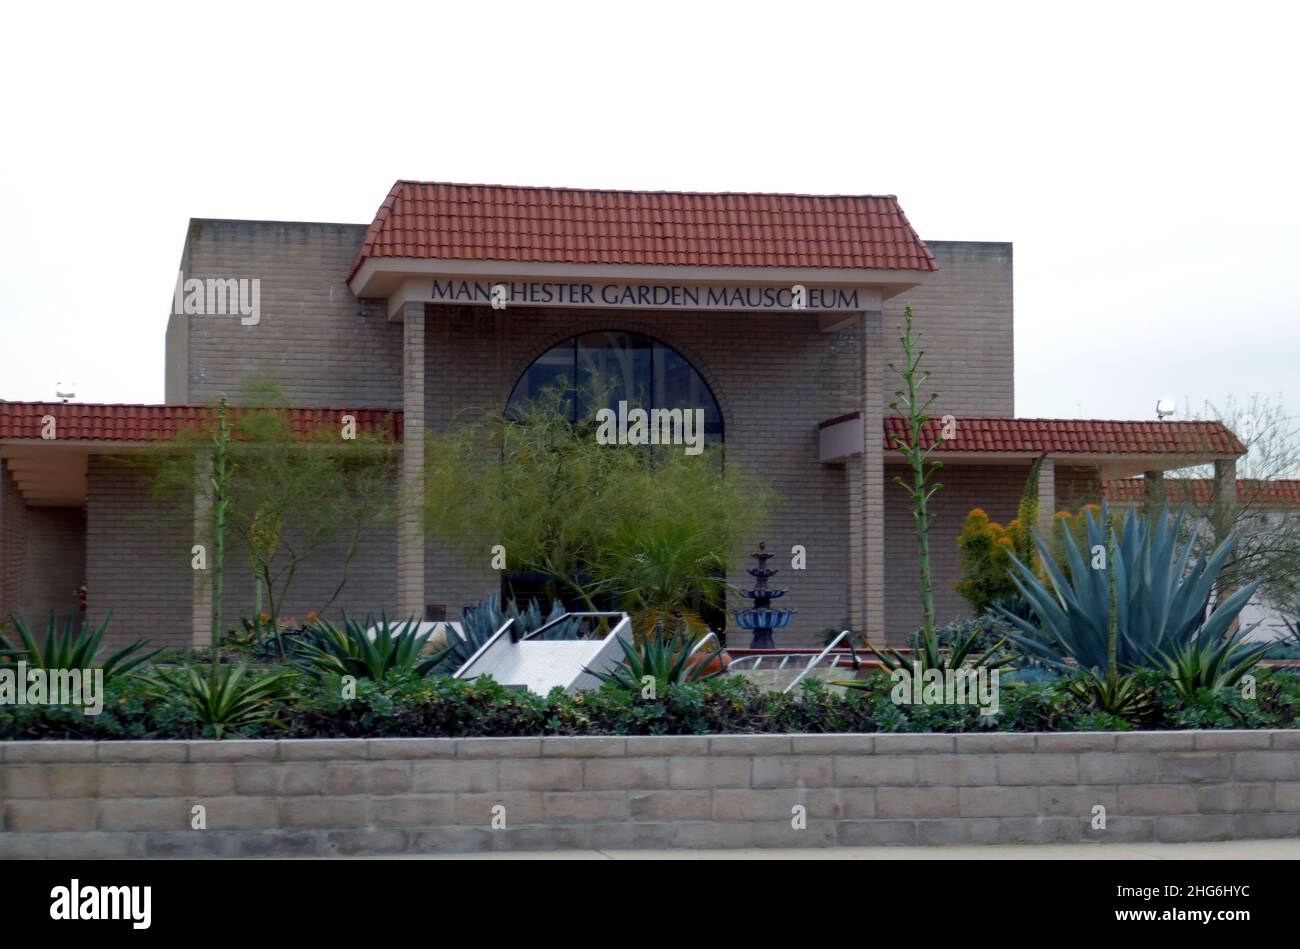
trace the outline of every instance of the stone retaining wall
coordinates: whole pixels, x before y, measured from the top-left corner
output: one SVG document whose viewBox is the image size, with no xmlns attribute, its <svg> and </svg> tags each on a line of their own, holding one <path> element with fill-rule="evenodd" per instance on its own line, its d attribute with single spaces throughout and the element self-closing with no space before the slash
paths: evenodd
<svg viewBox="0 0 1300 949">
<path fill-rule="evenodd" d="M 1194 841 L 1300 836 L 1300 730 L 1225 732 L 747 736 L 130 742 L 0 742 L 0 857 L 274 856 L 588 848 L 757 847 L 995 843 Z M 207 829 L 192 829 L 195 806 L 204 808 Z M 1095 806 L 1105 807 L 1105 830 L 1092 828 Z M 807 827 L 795 828 L 801 806 Z"/>
</svg>

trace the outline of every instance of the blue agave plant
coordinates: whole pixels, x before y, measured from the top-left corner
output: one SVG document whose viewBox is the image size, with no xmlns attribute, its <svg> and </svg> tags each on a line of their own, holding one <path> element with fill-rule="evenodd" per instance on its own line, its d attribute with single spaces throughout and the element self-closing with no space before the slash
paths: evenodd
<svg viewBox="0 0 1300 949">
<path fill-rule="evenodd" d="M 508 600 L 503 610 L 498 597 L 489 596 L 480 603 L 465 610 L 461 623 L 462 632 L 458 635 L 449 628 L 447 646 L 436 658 L 435 671 L 440 674 L 451 674 L 472 656 L 512 617 L 515 621 L 515 633 L 521 637 L 559 619 L 567 612 L 563 604 L 556 600 L 549 614 L 543 617 L 537 600 L 532 600 L 521 610 L 514 599 Z M 542 637 L 547 640 L 576 640 L 582 637 L 582 623 L 577 617 L 551 626 Z"/>
<path fill-rule="evenodd" d="M 1167 511 L 1143 520 L 1131 508 L 1112 543 L 1108 543 L 1109 511 L 1103 504 L 1100 522 L 1087 512 L 1088 557 L 1081 553 L 1069 531 L 1062 531 L 1069 576 L 1061 570 L 1041 536 L 1034 536 L 1051 589 L 1025 564 L 1013 557 L 1016 574 L 1011 578 L 1034 612 L 1030 619 L 1000 607 L 997 611 L 1020 631 L 1011 640 L 1030 655 L 1056 667 L 1068 668 L 1067 660 L 1094 671 L 1107 670 L 1113 605 L 1117 630 L 1116 667 L 1121 673 L 1140 668 L 1165 668 L 1172 657 L 1186 654 L 1188 650 L 1227 650 L 1220 662 L 1233 669 L 1258 660 L 1260 654 L 1240 642 L 1252 627 L 1225 635 L 1260 583 L 1256 581 L 1228 596 L 1211 611 L 1210 603 L 1217 576 L 1234 548 L 1235 536 L 1228 537 L 1214 551 L 1191 562 L 1199 528 L 1193 531 L 1184 545 L 1179 544 L 1184 511 L 1172 517 Z M 1105 568 L 1093 567 L 1093 553 L 1099 547 L 1105 550 Z"/>
</svg>

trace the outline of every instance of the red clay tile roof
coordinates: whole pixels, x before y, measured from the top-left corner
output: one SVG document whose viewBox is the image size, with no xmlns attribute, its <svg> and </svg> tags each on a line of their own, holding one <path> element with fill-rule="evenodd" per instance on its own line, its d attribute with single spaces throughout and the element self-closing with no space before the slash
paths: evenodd
<svg viewBox="0 0 1300 949">
<path fill-rule="evenodd" d="M 387 257 L 590 264 L 878 269 L 932 271 L 937 269 L 933 256 L 912 228 L 894 196 L 871 196 L 615 191 L 398 181 L 378 210 L 348 279 L 352 278 L 366 259 Z"/>
<path fill-rule="evenodd" d="M 1226 427 L 1216 422 L 1166 421 L 1162 422 L 984 418 L 958 418 L 956 438 L 944 444 L 939 451 L 1031 453 L 1234 455 L 1244 452 L 1244 447 Z M 40 439 L 43 415 L 55 416 L 59 440 L 137 441 L 168 437 L 213 417 L 213 406 L 0 402 L 0 439 Z M 402 411 L 393 409 L 339 408 L 293 408 L 294 429 L 300 433 L 338 424 L 342 414 L 353 414 L 361 431 L 387 434 L 395 440 L 402 438 Z M 886 416 L 882 432 L 884 447 L 892 448 L 892 436 L 907 436 L 903 418 Z M 943 423 L 936 418 L 925 427 L 922 443 L 929 444 L 937 436 Z M 830 422 L 853 418 L 853 413 Z"/>
<path fill-rule="evenodd" d="M 1239 455 L 1246 449 L 1233 433 L 1220 423 L 1208 421 L 1141 421 L 999 418 L 958 418 L 956 422 L 956 437 L 943 444 L 937 451 L 1002 452 L 1035 452 L 1095 454 Z M 884 445 L 892 449 L 894 436 L 906 439 L 908 432 L 904 418 L 886 417 L 884 427 Z M 922 444 L 932 444 L 942 430 L 942 420 L 934 419 L 923 428 Z"/>
<path fill-rule="evenodd" d="M 216 417 L 214 406 L 175 405 L 53 403 L 0 401 L 0 439 L 40 439 L 44 416 L 52 415 L 56 422 L 57 440 L 126 441 L 143 441 L 172 437 L 183 429 L 195 427 Z M 306 433 L 326 426 L 337 427 L 343 414 L 353 414 L 359 431 L 387 435 L 395 440 L 401 439 L 401 411 L 379 409 L 317 408 L 293 408 L 291 421 L 296 433 Z"/>
<path fill-rule="evenodd" d="M 1237 479 L 1238 498 L 1257 508 L 1267 509 L 1300 508 L 1300 480 L 1288 479 L 1267 480 Z M 1211 498 L 1212 483 L 1209 479 L 1165 477 L 1164 484 L 1166 497 L 1171 503 L 1187 500 L 1189 488 L 1195 503 L 1208 503 Z M 1123 502 L 1142 501 L 1144 494 L 1144 480 L 1140 478 L 1110 480 L 1103 483 L 1103 493 L 1108 499 Z"/>
</svg>

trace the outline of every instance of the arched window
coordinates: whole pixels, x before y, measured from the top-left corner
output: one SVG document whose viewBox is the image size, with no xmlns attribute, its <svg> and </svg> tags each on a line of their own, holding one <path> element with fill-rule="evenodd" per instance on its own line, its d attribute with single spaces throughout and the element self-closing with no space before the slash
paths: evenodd
<svg viewBox="0 0 1300 949">
<path fill-rule="evenodd" d="M 647 336 L 624 331 L 600 331 L 577 335 L 545 352 L 520 376 L 509 397 L 507 408 L 532 399 L 551 387 L 565 391 L 572 422 L 586 417 L 601 406 L 588 404 L 594 393 L 602 393 L 608 408 L 617 410 L 619 400 L 644 409 L 703 409 L 706 443 L 719 444 L 724 441 L 724 424 L 718 404 L 704 379 L 678 351 Z"/>
</svg>

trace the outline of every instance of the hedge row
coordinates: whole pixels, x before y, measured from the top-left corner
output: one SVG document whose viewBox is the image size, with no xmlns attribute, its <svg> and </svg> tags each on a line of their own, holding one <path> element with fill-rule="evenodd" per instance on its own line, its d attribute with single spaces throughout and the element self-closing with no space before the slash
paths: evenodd
<svg viewBox="0 0 1300 949">
<path fill-rule="evenodd" d="M 469 682 L 446 679 L 399 678 L 379 683 L 360 679 L 353 698 L 345 698 L 341 681 L 300 679 L 291 694 L 264 707 L 264 719 L 226 734 L 232 737 L 311 737 L 619 735 L 678 735 L 732 733 L 788 733 L 1022 731 L 1296 727 L 1300 704 L 1300 678 L 1290 673 L 1258 670 L 1256 693 L 1249 699 L 1234 691 L 1199 695 L 1194 703 L 1183 703 L 1168 686 L 1159 687 L 1155 707 L 1140 721 L 1128 721 L 1093 709 L 1064 690 L 1066 679 L 1002 687 L 998 716 L 988 720 L 972 706 L 900 705 L 891 701 L 891 680 L 877 673 L 869 690 L 841 693 L 812 680 L 797 694 L 767 693 L 741 677 L 665 686 L 655 701 L 612 686 L 570 697 L 558 689 L 546 697 L 509 689 L 488 680 Z M 180 697 L 150 699 L 139 682 L 125 676 L 108 683 L 103 713 L 90 717 L 73 708 L 0 706 L 0 739 L 182 739 L 212 737 L 211 727 L 198 723 L 195 713 Z"/>
</svg>

